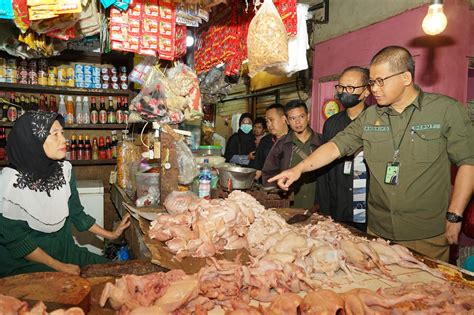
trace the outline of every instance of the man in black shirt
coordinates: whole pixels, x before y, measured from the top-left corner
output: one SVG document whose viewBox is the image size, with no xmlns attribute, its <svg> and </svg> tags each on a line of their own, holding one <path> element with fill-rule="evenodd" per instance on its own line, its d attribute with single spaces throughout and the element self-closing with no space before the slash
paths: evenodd
<svg viewBox="0 0 474 315">
<path fill-rule="evenodd" d="M 363 159 L 363 150 L 351 156 L 342 158 L 335 161 L 326 167 L 324 173 L 318 180 L 318 186 L 317 193 L 320 206 L 320 211 L 324 214 L 329 215 L 336 221 L 343 222 L 365 232 L 367 225 L 366 220 L 367 172 Z M 339 132 L 345 129 L 352 121 L 356 119 L 365 108 L 365 100 L 369 95 L 368 84 L 369 74 L 368 69 L 356 66 L 347 68 L 343 71 L 335 88 L 336 96 L 345 109 L 339 113 L 332 116 L 326 121 L 324 125 L 322 139 L 325 144 L 331 139 Z"/>
<path fill-rule="evenodd" d="M 267 107 L 265 116 L 267 127 L 269 134 L 263 137 L 260 141 L 255 154 L 255 158 L 252 162 L 251 167 L 257 169 L 256 179 L 260 178 L 262 169 L 268 154 L 276 141 L 288 133 L 288 126 L 287 121 L 284 110 L 284 106 L 280 104 L 275 103 Z"/>
</svg>

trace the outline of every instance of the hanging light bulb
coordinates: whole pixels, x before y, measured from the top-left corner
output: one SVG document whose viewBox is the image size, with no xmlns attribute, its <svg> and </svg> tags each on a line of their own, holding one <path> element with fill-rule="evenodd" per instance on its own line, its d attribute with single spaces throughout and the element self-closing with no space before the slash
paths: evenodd
<svg viewBox="0 0 474 315">
<path fill-rule="evenodd" d="M 424 17 L 422 25 L 423 31 L 428 35 L 435 35 L 439 34 L 444 31 L 447 25 L 447 20 L 446 16 L 443 11 L 443 0 L 433 0 L 432 4 L 429 6 L 427 15 Z"/>
</svg>

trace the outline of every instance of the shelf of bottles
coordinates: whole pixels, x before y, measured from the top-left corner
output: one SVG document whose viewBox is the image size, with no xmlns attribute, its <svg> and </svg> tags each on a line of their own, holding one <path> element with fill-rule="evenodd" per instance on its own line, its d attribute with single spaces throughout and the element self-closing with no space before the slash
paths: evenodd
<svg viewBox="0 0 474 315">
<path fill-rule="evenodd" d="M 125 129 L 128 118 L 128 98 L 120 96 L 115 97 L 109 96 L 107 98 L 104 96 L 96 97 L 64 95 L 60 94 L 58 98 L 54 95 L 46 94 L 23 94 L 11 92 L 7 93 L 0 91 L 0 127 L 12 127 L 16 119 L 24 112 L 30 110 L 41 110 L 61 113 L 65 120 L 67 129 Z"/>
<path fill-rule="evenodd" d="M 9 92 L 19 92 L 41 94 L 41 93 L 48 94 L 57 94 L 80 95 L 101 96 L 105 95 L 118 96 L 130 96 L 131 92 L 130 90 L 116 89 L 95 89 L 83 88 L 60 86 L 33 85 L 29 84 L 10 83 L 0 82 L 0 91 Z"/>
<path fill-rule="evenodd" d="M 116 159 L 107 159 L 105 160 L 78 160 L 68 161 L 74 166 L 83 166 L 88 165 L 86 166 L 101 165 L 115 165 L 116 163 Z M 9 162 L 8 160 L 0 160 L 0 167 L 8 166 Z"/>
</svg>

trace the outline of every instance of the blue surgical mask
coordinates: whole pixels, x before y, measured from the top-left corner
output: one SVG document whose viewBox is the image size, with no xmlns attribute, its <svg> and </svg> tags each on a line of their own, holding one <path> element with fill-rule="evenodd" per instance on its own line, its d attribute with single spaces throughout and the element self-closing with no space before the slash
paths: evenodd
<svg viewBox="0 0 474 315">
<path fill-rule="evenodd" d="M 252 131 L 253 127 L 251 124 L 243 124 L 240 126 L 240 130 L 247 134 L 251 131 Z"/>
</svg>

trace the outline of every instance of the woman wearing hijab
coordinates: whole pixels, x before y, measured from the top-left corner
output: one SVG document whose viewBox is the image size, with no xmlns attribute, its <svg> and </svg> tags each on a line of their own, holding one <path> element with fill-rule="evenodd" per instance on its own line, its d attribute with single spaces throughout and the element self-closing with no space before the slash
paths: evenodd
<svg viewBox="0 0 474 315">
<path fill-rule="evenodd" d="M 254 152 L 256 148 L 255 143 L 255 137 L 252 132 L 253 127 L 252 122 L 252 117 L 250 113 L 245 113 L 240 116 L 239 122 L 239 130 L 230 137 L 227 143 L 224 156 L 227 162 L 233 163 L 245 166 L 249 165 L 249 157 L 250 153 Z"/>
<path fill-rule="evenodd" d="M 59 271 L 75 274 L 80 274 L 80 267 L 92 264 L 109 262 L 106 258 L 89 252 L 75 244 L 71 232 L 71 224 L 81 231 L 88 231 L 108 239 L 116 239 L 130 224 L 129 215 L 125 216 L 115 231 L 110 232 L 95 224 L 95 219 L 84 213 L 81 205 L 71 164 L 64 160 L 66 153 L 65 138 L 63 134 L 64 118 L 56 113 L 37 111 L 28 111 L 16 121 L 8 137 L 7 153 L 10 165 L 4 168 L 0 178 L 0 272 L 0 277 L 17 274 L 42 271 Z"/>
</svg>

